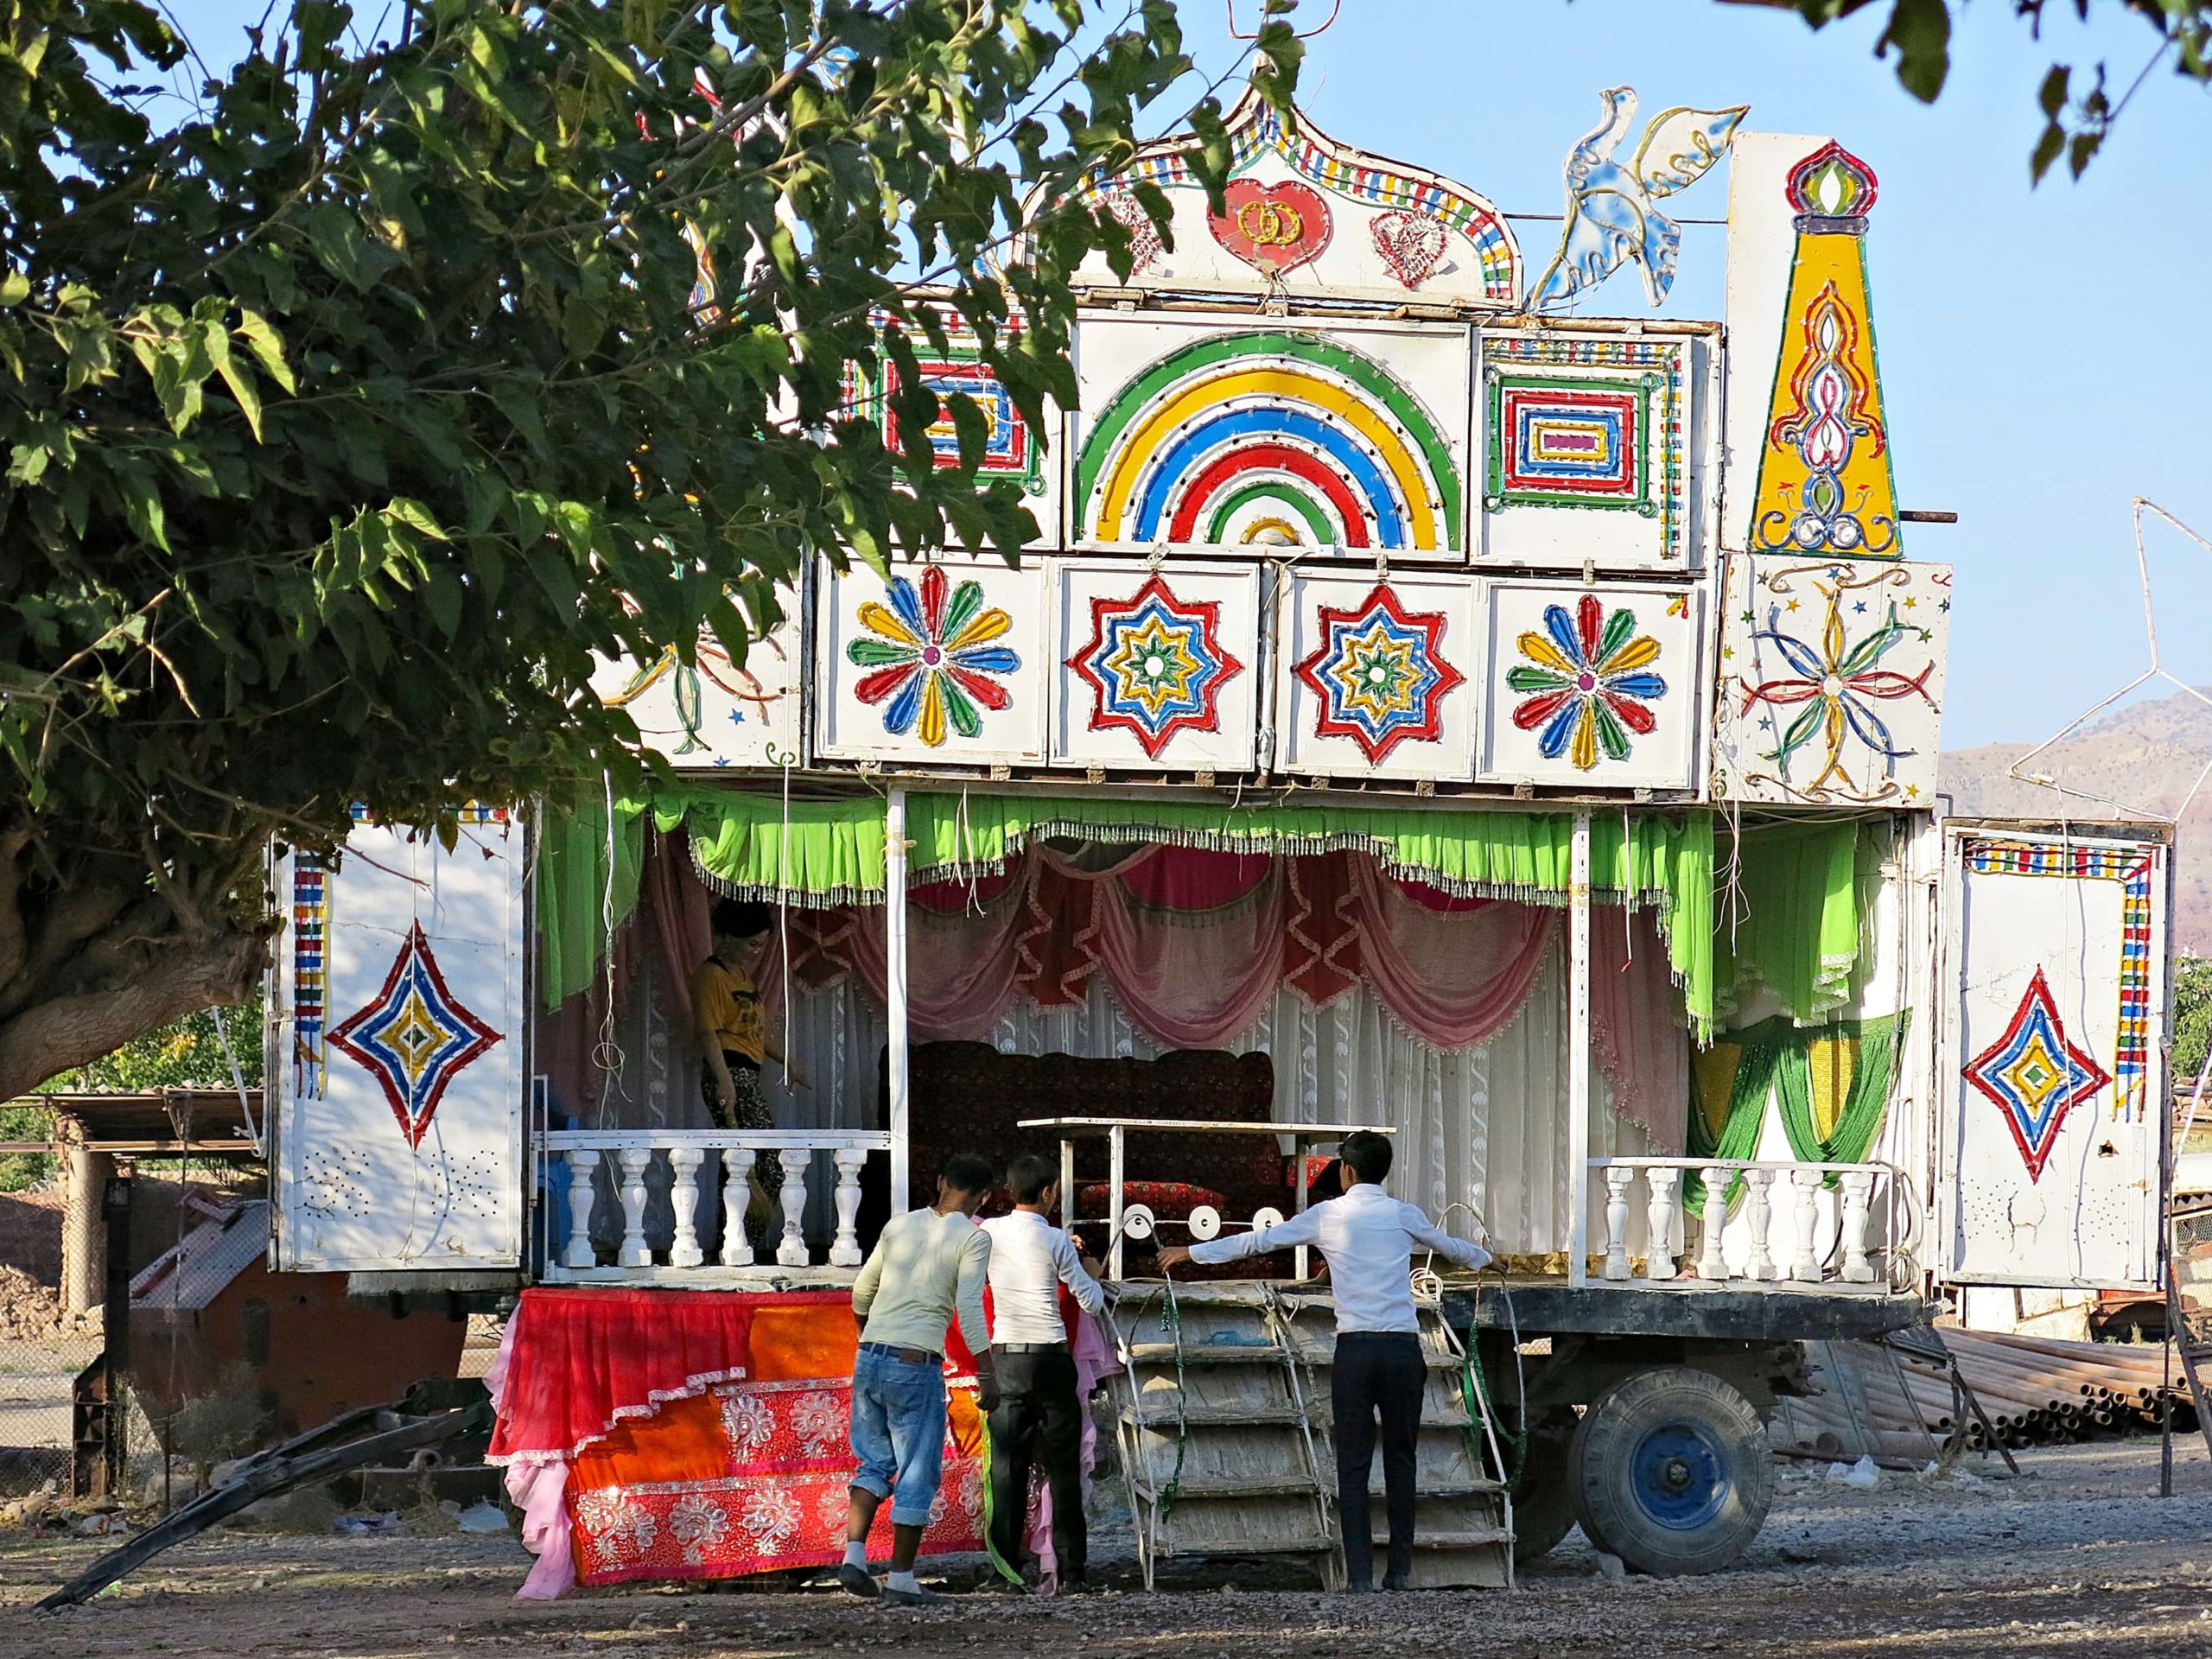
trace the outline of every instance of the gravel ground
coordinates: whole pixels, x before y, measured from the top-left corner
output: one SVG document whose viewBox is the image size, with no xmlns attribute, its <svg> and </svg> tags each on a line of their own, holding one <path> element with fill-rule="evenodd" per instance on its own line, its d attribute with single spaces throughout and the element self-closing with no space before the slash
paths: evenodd
<svg viewBox="0 0 2212 1659">
<path fill-rule="evenodd" d="M 2212 1467 L 2200 1442 L 2182 1445 L 2175 1499 L 2158 1501 L 2155 1440 L 2023 1453 L 2024 1478 L 1931 1480 L 1891 1474 L 1866 1491 L 1826 1481 L 1819 1466 L 1785 1469 L 1776 1511 L 1745 1564 L 1707 1580 L 1607 1580 L 1577 1535 L 1510 1593 L 1483 1592 L 1327 1598 L 1242 1563 L 1175 1572 L 1153 1596 L 1137 1591 L 1125 1558 L 1109 1572 L 1111 1592 L 1066 1602 L 969 1601 L 925 1612 L 894 1613 L 824 1591 L 645 1589 L 585 1592 L 552 1605 L 513 1603 L 524 1560 L 512 1538 L 277 1536 L 225 1533 L 179 1548 L 90 1606 L 41 1617 L 22 1610 L 98 1552 L 96 1544 L 0 1535 L 0 1653 L 19 1659 L 106 1659 L 106 1656 L 301 1656 L 304 1659 L 399 1659 L 515 1649 L 620 1659 L 714 1659 L 849 1651 L 922 1656 L 1066 1655 L 1074 1659 L 1369 1659 L 1369 1656 L 1738 1655 L 2034 1656 L 2212 1656 Z"/>
</svg>

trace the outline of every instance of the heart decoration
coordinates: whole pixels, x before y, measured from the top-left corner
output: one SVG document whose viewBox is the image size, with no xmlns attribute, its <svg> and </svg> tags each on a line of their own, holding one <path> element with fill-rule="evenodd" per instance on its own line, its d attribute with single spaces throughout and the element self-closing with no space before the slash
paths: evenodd
<svg viewBox="0 0 2212 1659">
<path fill-rule="evenodd" d="M 1393 276 L 1409 290 L 1416 289 L 1434 270 L 1447 246 L 1447 232 L 1440 220 L 1428 214 L 1394 212 L 1380 214 L 1370 222 L 1371 233 L 1376 251 Z"/>
<path fill-rule="evenodd" d="M 1142 272 L 1163 251 L 1162 240 L 1144 208 L 1130 191 L 1116 191 L 1107 195 L 1103 203 L 1111 215 L 1128 232 L 1132 277 Z"/>
<path fill-rule="evenodd" d="M 1224 213 L 1209 217 L 1214 238 L 1224 249 L 1269 277 L 1278 277 L 1314 259 L 1327 247 L 1333 226 L 1327 202 L 1312 188 L 1292 180 L 1264 184 L 1249 179 L 1230 181 L 1224 192 Z"/>
</svg>

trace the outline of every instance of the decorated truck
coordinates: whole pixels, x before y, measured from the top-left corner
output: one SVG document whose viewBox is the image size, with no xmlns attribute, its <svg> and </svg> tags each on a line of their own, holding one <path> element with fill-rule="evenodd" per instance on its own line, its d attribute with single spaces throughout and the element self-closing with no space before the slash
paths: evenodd
<svg viewBox="0 0 2212 1659">
<path fill-rule="evenodd" d="M 598 1355 L 503 1420 L 501 1448 L 587 1582 L 737 1573 L 838 1558 L 851 1281 L 885 1216 L 925 1198 L 951 1151 L 1060 1158 L 1065 1218 L 1110 1258 L 1115 1294 L 1095 1375 L 1147 1573 L 1174 1556 L 1277 1553 L 1340 1571 L 1326 1436 L 1327 1293 L 1283 1260 L 1246 1279 L 1163 1282 L 1154 1251 L 1295 1210 L 1345 1125 L 1394 1135 L 1392 1189 L 1496 1253 L 1484 1275 L 1419 1275 L 1434 1374 L 1423 1442 L 1423 1582 L 1503 1582 L 1579 1521 L 1597 1545 L 1656 1573 L 1725 1567 L 1759 1527 L 1772 1491 L 1763 1414 L 1806 1382 L 1801 1344 L 1914 1326 L 1957 1287 L 2151 1287 L 2158 1282 L 2170 848 L 2157 829 L 1952 820 L 1936 787 L 1952 569 L 1922 557 L 1942 533 L 1896 499 L 1867 270 L 1877 175 L 1832 139 L 1751 130 L 1742 109 L 1637 113 L 1624 87 L 1570 154 L 1557 248 L 1536 247 L 1475 189 L 1349 146 L 1249 97 L 1230 119 L 1236 170 L 1217 213 L 1167 140 L 1096 188 L 1132 235 L 1129 275 L 1087 269 L 1074 347 L 1078 402 L 1034 427 L 953 333 L 920 373 L 983 416 L 983 471 L 1027 493 L 1038 543 L 881 570 L 827 560 L 804 575 L 789 620 L 734 661 L 717 646 L 605 666 L 601 684 L 677 781 L 565 810 L 472 808 L 453 849 L 366 822 L 337 857 L 286 856 L 271 1032 L 275 1261 L 386 1292 L 514 1297 L 509 1358 Z M 690 984 L 724 899 L 766 906 L 770 929 L 749 964 L 772 1036 L 766 1127 L 716 1128 L 702 1095 Z M 1657 317 L 1680 249 L 1675 195 L 1727 192 L 1724 317 Z M 972 1409 L 957 1407 L 933 1552 L 978 1548 L 982 1485 Z M 891 383 L 853 387 L 895 438 Z M 1137 205 L 1139 184 L 1166 193 L 1172 236 Z"/>
</svg>

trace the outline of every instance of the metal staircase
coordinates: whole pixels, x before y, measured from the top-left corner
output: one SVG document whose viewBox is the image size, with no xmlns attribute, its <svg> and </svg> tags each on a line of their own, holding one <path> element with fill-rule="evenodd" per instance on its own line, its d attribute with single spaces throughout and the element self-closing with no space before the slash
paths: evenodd
<svg viewBox="0 0 2212 1659">
<path fill-rule="evenodd" d="M 1122 1370 L 1109 1385 L 1145 1582 L 1152 1586 L 1160 1560 L 1187 1557 L 1300 1557 L 1327 1589 L 1344 1582 L 1328 1397 L 1334 1313 L 1327 1293 L 1244 1282 L 1178 1284 L 1125 1283 L 1116 1287 L 1113 1313 Z M 1495 1437 L 1478 1394 L 1470 1415 L 1463 1350 L 1439 1312 L 1423 1310 L 1421 1338 L 1430 1365 L 1419 1454 L 1414 1586 L 1511 1586 L 1511 1511 Z M 1379 1456 L 1370 1484 L 1378 1568 L 1389 1533 Z"/>
</svg>

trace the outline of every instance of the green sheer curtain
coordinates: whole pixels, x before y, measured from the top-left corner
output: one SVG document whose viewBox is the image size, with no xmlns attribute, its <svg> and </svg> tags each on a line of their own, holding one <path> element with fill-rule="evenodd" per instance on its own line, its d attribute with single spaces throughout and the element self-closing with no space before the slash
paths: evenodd
<svg viewBox="0 0 2212 1659">
<path fill-rule="evenodd" d="M 1847 1001 L 1861 950 L 1860 826 L 1854 822 L 1775 825 L 1745 830 L 1736 842 L 1732 891 L 1720 896 L 1717 914 L 1716 970 L 1724 1008 L 1731 1007 L 1756 983 L 1764 984 L 1799 1026 L 1816 1026 Z M 1723 882 L 1729 877 L 1726 847 L 1721 849 Z"/>
<path fill-rule="evenodd" d="M 1098 791 L 1062 795 L 911 793 L 906 804 L 910 872 L 920 880 L 995 870 L 1033 840 L 1058 837 L 1182 845 L 1283 855 L 1347 849 L 1370 852 L 1395 872 L 1464 894 L 1560 906 L 1567 902 L 1573 832 L 1571 815 L 1339 805 L 1230 807 L 1213 803 L 1147 799 Z M 646 815 L 662 830 L 686 825 L 702 874 L 721 892 L 817 906 L 881 899 L 886 883 L 884 801 L 876 796 L 786 802 L 779 796 L 698 788 L 658 790 L 650 799 L 615 799 L 612 837 L 603 802 L 550 816 L 541 842 L 539 896 L 544 995 L 553 1005 L 588 984 L 611 917 L 618 924 L 636 904 Z M 1717 996 L 1713 955 L 1712 816 L 1691 814 L 1592 817 L 1592 887 L 1599 901 L 1657 906 L 1692 1025 L 1701 1037 L 1712 1028 Z"/>
</svg>

